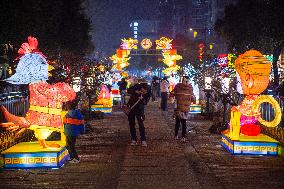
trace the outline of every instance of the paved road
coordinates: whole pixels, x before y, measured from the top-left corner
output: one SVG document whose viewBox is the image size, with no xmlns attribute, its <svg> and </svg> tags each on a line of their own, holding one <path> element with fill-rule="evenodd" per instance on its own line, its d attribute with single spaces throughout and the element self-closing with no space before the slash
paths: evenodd
<svg viewBox="0 0 284 189">
<path fill-rule="evenodd" d="M 188 135 L 188 140 L 185 144 L 173 139 L 173 130 L 174 120 L 171 119 L 171 113 L 161 112 L 158 108 L 157 103 L 150 103 L 147 108 L 145 125 L 148 139 L 148 147 L 136 146 L 129 146 L 129 134 L 126 117 L 122 112 L 116 111 L 111 116 L 107 116 L 102 120 L 94 120 L 88 129 L 87 133 L 79 138 L 77 146 L 81 159 L 80 164 L 66 164 L 63 168 L 55 170 L 0 170 L 0 188 L 100 188 L 117 188 L 121 189 L 128 188 L 165 189 L 178 188 L 190 188 L 195 189 L 204 188 L 284 188 L 284 159 L 279 157 L 247 156 L 233 156 L 223 149 L 220 145 L 220 135 L 213 135 L 208 132 L 211 122 L 207 120 L 197 119 L 191 119 L 188 123 L 192 128 Z"/>
</svg>

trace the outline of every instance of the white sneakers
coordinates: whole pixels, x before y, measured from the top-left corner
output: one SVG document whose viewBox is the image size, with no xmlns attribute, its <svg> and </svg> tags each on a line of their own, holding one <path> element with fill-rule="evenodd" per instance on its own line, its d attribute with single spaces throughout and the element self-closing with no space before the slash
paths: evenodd
<svg viewBox="0 0 284 189">
<path fill-rule="evenodd" d="M 137 141 L 133 140 L 132 140 L 130 145 L 132 146 L 136 146 L 137 145 Z"/>
<path fill-rule="evenodd" d="M 147 145 L 146 141 L 142 141 L 142 144 L 140 144 L 144 147 L 147 147 Z"/>
<path fill-rule="evenodd" d="M 79 160 L 74 158 L 74 159 L 69 160 L 68 162 L 71 163 L 79 163 L 81 161 Z"/>
<path fill-rule="evenodd" d="M 130 144 L 131 146 L 135 146 L 138 145 L 137 141 L 133 140 L 132 140 Z M 141 146 L 146 147 L 147 147 L 147 142 L 146 141 L 142 141 L 141 144 Z"/>
</svg>

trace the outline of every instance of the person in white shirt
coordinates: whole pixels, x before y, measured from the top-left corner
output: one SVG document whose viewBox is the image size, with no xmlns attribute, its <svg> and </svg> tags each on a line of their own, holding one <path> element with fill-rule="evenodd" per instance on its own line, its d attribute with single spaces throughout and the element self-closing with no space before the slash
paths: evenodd
<svg viewBox="0 0 284 189">
<path fill-rule="evenodd" d="M 161 98 L 161 107 L 162 111 L 166 111 L 167 109 L 168 91 L 169 93 L 170 84 L 167 79 L 167 77 L 164 77 L 161 82 L 160 84 Z"/>
</svg>

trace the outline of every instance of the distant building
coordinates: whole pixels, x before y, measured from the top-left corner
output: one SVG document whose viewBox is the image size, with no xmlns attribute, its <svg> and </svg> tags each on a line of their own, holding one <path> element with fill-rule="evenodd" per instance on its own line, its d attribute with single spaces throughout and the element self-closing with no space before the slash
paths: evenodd
<svg viewBox="0 0 284 189">
<path fill-rule="evenodd" d="M 148 38 L 152 40 L 153 41 L 157 39 L 158 35 L 158 21 L 152 20 L 136 20 L 130 23 L 130 25 L 132 38 L 137 39 L 139 40 L 137 41 L 141 41 L 145 38 Z"/>
</svg>

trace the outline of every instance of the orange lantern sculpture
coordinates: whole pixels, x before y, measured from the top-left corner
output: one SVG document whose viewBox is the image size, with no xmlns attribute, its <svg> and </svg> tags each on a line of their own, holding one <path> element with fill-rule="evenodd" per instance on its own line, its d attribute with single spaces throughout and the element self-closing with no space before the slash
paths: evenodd
<svg viewBox="0 0 284 189">
<path fill-rule="evenodd" d="M 259 95 L 268 87 L 271 68 L 271 64 L 259 51 L 253 50 L 249 50 L 237 58 L 235 62 L 235 68 L 240 81 L 239 86 L 245 97 L 240 105 L 232 107 L 231 114 L 230 126 L 229 130 L 225 131 L 222 136 L 222 145 L 234 154 L 258 154 L 277 155 L 277 141 L 261 133 L 261 130 L 258 122 L 263 125 L 269 127 L 275 127 L 281 122 L 281 110 L 279 105 L 275 99 L 268 95 Z M 274 109 L 275 113 L 275 118 L 271 121 L 266 121 L 261 118 L 260 105 L 265 102 L 270 103 Z M 252 147 L 248 152 L 247 148 L 249 145 Z M 255 149 L 253 146 L 258 146 Z M 270 145 L 270 148 L 266 148 Z"/>
</svg>

